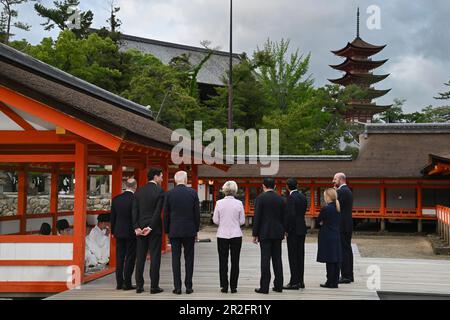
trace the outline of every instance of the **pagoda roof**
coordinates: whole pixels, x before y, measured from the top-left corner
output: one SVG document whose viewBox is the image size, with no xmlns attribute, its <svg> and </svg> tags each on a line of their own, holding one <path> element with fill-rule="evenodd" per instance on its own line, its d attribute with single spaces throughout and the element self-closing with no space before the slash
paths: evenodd
<svg viewBox="0 0 450 320">
<path fill-rule="evenodd" d="M 368 60 L 362 60 L 356 59 L 349 57 L 347 57 L 345 61 L 342 63 L 338 65 L 329 65 L 334 69 L 342 71 L 350 71 L 353 69 L 360 69 L 367 70 L 367 71 L 375 69 L 381 66 L 386 63 L 388 59 L 378 61 Z"/>
<path fill-rule="evenodd" d="M 338 56 L 349 57 L 356 55 L 366 56 L 370 56 L 376 54 L 384 49 L 386 45 L 381 46 L 373 45 L 364 41 L 360 37 L 356 37 L 350 44 L 350 42 L 343 48 L 339 50 L 331 51 Z"/>
<path fill-rule="evenodd" d="M 391 89 L 381 90 L 374 89 L 370 88 L 372 89 L 367 90 L 367 99 L 375 99 L 383 96 L 387 94 L 391 91 Z"/>
<path fill-rule="evenodd" d="M 385 79 L 389 76 L 389 74 L 383 75 L 374 75 L 369 73 L 367 74 L 353 73 L 347 72 L 342 78 L 336 79 L 329 79 L 330 82 L 341 85 L 346 86 L 352 84 L 356 84 L 360 83 L 372 85 Z"/>
<path fill-rule="evenodd" d="M 357 103 L 353 104 L 349 104 L 347 105 L 350 110 L 359 110 L 370 111 L 374 113 L 380 113 L 385 111 L 391 108 L 394 105 L 384 105 L 368 104 L 360 103 Z"/>
</svg>

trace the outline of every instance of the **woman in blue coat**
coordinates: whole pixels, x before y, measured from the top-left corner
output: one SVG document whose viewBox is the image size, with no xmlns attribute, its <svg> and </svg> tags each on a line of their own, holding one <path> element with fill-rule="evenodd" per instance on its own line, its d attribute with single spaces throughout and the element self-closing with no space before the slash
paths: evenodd
<svg viewBox="0 0 450 320">
<path fill-rule="evenodd" d="M 324 199 L 327 205 L 322 208 L 318 218 L 318 223 L 320 227 L 318 238 L 318 248 L 317 261 L 321 263 L 326 263 L 327 275 L 327 282 L 324 284 L 319 285 L 325 288 L 338 288 L 340 266 L 342 254 L 341 252 L 340 229 L 340 205 L 337 199 L 337 193 L 335 189 L 327 189 L 324 193 Z"/>
</svg>

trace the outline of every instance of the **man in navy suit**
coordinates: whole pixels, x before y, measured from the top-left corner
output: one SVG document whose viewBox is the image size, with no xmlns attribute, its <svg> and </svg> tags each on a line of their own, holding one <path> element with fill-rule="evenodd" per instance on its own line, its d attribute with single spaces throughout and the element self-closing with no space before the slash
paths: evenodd
<svg viewBox="0 0 450 320">
<path fill-rule="evenodd" d="M 135 265 L 136 253 L 136 236 L 132 224 L 132 205 L 134 196 L 137 186 L 136 180 L 132 179 L 126 180 L 126 191 L 112 200 L 111 213 L 111 224 L 112 234 L 116 239 L 116 255 L 117 259 L 116 276 L 117 290 L 131 290 L 136 288 L 132 286 L 132 280 L 131 280 Z"/>
<path fill-rule="evenodd" d="M 285 206 L 284 199 L 274 191 L 275 186 L 275 182 L 273 178 L 265 178 L 263 184 L 264 193 L 257 197 L 255 205 L 255 213 L 253 229 L 253 243 L 260 244 L 261 256 L 261 271 L 260 288 L 255 289 L 256 293 L 268 294 L 271 278 L 270 263 L 271 259 L 275 277 L 273 291 L 278 292 L 282 292 L 283 288 L 282 246 L 282 241 L 285 237 L 284 218 L 284 210 Z"/>
<path fill-rule="evenodd" d="M 193 293 L 193 285 L 192 281 L 194 264 L 194 247 L 200 225 L 200 213 L 198 193 L 194 189 L 187 187 L 187 173 L 183 171 L 175 173 L 175 178 L 176 187 L 167 193 L 164 208 L 164 226 L 172 245 L 172 265 L 174 284 L 173 294 L 181 294 L 181 288 L 182 284 L 181 275 L 181 263 L 180 263 L 182 248 L 184 249 L 185 267 L 185 285 L 187 294 Z"/>
<path fill-rule="evenodd" d="M 287 235 L 287 241 L 288 253 L 291 276 L 290 283 L 283 289 L 292 290 L 305 289 L 304 280 L 304 267 L 305 245 L 305 241 L 307 230 L 305 220 L 305 215 L 307 208 L 307 200 L 304 194 L 297 190 L 297 180 L 293 178 L 287 179 L 287 185 L 288 193 L 285 214 L 285 228 Z"/>
<path fill-rule="evenodd" d="M 150 266 L 151 294 L 157 294 L 164 291 L 159 287 L 161 255 L 162 237 L 162 222 L 161 213 L 164 202 L 164 191 L 161 186 L 163 179 L 163 173 L 161 169 L 157 168 L 151 168 L 148 174 L 148 183 L 137 191 L 133 203 L 133 226 L 137 239 L 136 283 L 137 287 L 136 292 L 140 293 L 144 292 L 144 279 L 143 274 L 148 252 L 150 253 L 151 262 Z"/>
<path fill-rule="evenodd" d="M 337 173 L 334 177 L 333 181 L 334 185 L 337 190 L 341 211 L 341 226 L 340 230 L 341 234 L 342 258 L 341 269 L 341 278 L 339 279 L 339 283 L 346 284 L 354 282 L 353 265 L 353 254 L 351 242 L 352 238 L 353 226 L 352 212 L 353 208 L 353 195 L 346 183 L 346 175 L 343 173 Z"/>
</svg>

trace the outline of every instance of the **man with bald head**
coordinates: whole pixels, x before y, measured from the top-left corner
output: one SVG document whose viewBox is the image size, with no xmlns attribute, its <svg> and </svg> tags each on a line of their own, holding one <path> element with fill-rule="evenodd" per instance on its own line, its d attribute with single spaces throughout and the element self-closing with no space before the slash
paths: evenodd
<svg viewBox="0 0 450 320">
<path fill-rule="evenodd" d="M 180 264 L 182 246 L 184 250 L 185 268 L 185 285 L 187 294 L 193 293 L 193 286 L 192 282 L 194 262 L 194 247 L 200 225 L 200 214 L 198 193 L 194 189 L 187 187 L 187 173 L 184 171 L 180 171 L 175 174 L 175 188 L 168 192 L 166 196 L 164 210 L 164 226 L 172 245 L 172 265 L 174 284 L 173 294 L 181 294 L 181 288 L 182 284 L 181 275 L 181 262 Z"/>
<path fill-rule="evenodd" d="M 343 173 L 337 173 L 334 177 L 333 182 L 338 194 L 338 198 L 341 210 L 341 241 L 342 253 L 341 274 L 341 278 L 339 279 L 339 283 L 346 284 L 354 282 L 353 265 L 353 255 L 351 243 L 352 238 L 353 226 L 352 212 L 353 208 L 353 195 L 346 183 L 346 175 Z"/>
<path fill-rule="evenodd" d="M 117 289 L 131 290 L 135 288 L 132 285 L 132 275 L 135 267 L 136 251 L 136 236 L 132 224 L 132 205 L 134 196 L 137 186 L 136 180 L 132 179 L 126 181 L 126 191 L 120 195 L 115 197 L 112 201 L 111 212 L 111 226 L 112 234 L 116 240 L 116 255 L 117 259 L 116 276 Z"/>
</svg>

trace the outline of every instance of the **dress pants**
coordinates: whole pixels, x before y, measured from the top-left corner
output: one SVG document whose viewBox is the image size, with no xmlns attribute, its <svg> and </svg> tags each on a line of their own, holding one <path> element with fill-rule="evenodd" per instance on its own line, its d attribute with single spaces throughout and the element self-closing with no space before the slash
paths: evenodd
<svg viewBox="0 0 450 320">
<path fill-rule="evenodd" d="M 350 232 L 344 232 L 346 233 L 341 233 L 341 239 L 342 255 L 341 272 L 341 276 L 344 278 L 354 281 L 353 266 L 353 253 L 351 243 L 352 237 L 352 233 Z"/>
<path fill-rule="evenodd" d="M 180 291 L 182 286 L 181 273 L 181 256 L 182 248 L 184 249 L 185 269 L 185 285 L 186 289 L 192 289 L 193 285 L 192 280 L 193 276 L 194 260 L 194 255 L 195 237 L 190 237 L 186 238 L 171 238 L 172 256 L 172 267 L 174 284 L 174 288 Z"/>
<path fill-rule="evenodd" d="M 116 255 L 117 259 L 116 274 L 116 278 L 117 286 L 120 287 L 124 286 L 131 287 L 132 283 L 132 275 L 134 271 L 136 259 L 136 238 L 134 237 L 132 238 L 116 239 Z"/>
<path fill-rule="evenodd" d="M 261 272 L 260 287 L 261 291 L 265 292 L 269 292 L 270 282 L 271 278 L 270 263 L 271 259 L 274 272 L 274 287 L 278 290 L 282 290 L 283 286 L 283 278 L 282 255 L 282 239 L 270 239 L 268 240 L 260 240 L 261 258 Z"/>
<path fill-rule="evenodd" d="M 136 279 L 136 286 L 139 288 L 143 288 L 144 284 L 144 276 L 143 276 L 147 255 L 149 252 L 151 260 L 150 268 L 150 272 L 151 288 L 158 288 L 159 286 L 161 255 L 162 238 L 161 234 L 155 233 L 152 231 L 149 235 L 145 236 L 141 236 L 137 237 L 137 252 L 136 271 L 135 275 Z"/>
<path fill-rule="evenodd" d="M 229 284 L 232 289 L 237 289 L 239 274 L 239 265 L 240 255 L 242 244 L 242 237 L 235 238 L 228 239 L 220 238 L 217 239 L 219 259 L 220 286 L 220 287 L 228 290 Z M 229 253 L 231 256 L 231 264 L 230 281 L 228 281 L 228 267 Z"/>
<path fill-rule="evenodd" d="M 304 267 L 305 245 L 305 235 L 289 234 L 287 238 L 287 243 L 289 263 L 290 268 L 291 276 L 289 284 L 294 285 L 300 284 L 304 286 Z"/>
<path fill-rule="evenodd" d="M 333 286 L 338 286 L 339 280 L 339 271 L 340 273 L 339 263 L 326 263 L 327 277 L 327 282 L 326 284 Z"/>
</svg>

